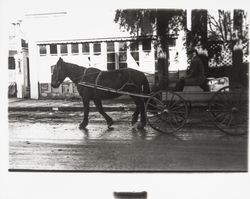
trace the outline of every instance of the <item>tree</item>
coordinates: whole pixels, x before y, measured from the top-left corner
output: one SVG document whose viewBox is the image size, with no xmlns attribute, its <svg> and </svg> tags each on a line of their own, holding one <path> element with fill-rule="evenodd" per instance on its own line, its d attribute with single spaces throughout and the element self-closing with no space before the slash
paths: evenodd
<svg viewBox="0 0 250 199">
<path fill-rule="evenodd" d="M 222 41 L 226 44 L 228 40 L 231 40 L 233 33 L 231 26 L 232 28 L 233 19 L 232 21 L 230 12 L 222 10 L 218 10 L 218 18 L 215 17 L 210 14 L 208 16 L 208 23 L 209 27 L 208 31 L 210 40 L 217 40 Z"/>
<path fill-rule="evenodd" d="M 138 9 L 134 10 L 128 9 L 123 10 L 117 10 L 114 21 L 117 23 L 119 23 L 121 28 L 129 32 L 133 36 L 137 36 L 154 35 L 156 32 L 157 39 L 155 43 L 157 48 L 158 56 L 158 68 L 159 88 L 166 88 L 168 83 L 167 80 L 169 62 L 168 64 L 169 55 L 168 42 L 170 34 L 174 34 L 175 33 L 186 25 L 186 12 L 182 10 L 174 9 L 176 10 L 168 9 Z"/>
<path fill-rule="evenodd" d="M 247 72 L 243 71 L 245 70 L 243 63 L 243 50 L 248 54 L 248 24 L 243 24 L 247 17 L 246 13 L 242 10 L 233 10 L 233 16 L 231 16 L 232 12 L 222 10 L 218 10 L 217 17 L 212 15 L 208 15 L 208 29 L 209 43 L 221 44 L 216 46 L 218 47 L 210 50 L 210 57 L 214 56 L 218 59 L 221 55 L 222 47 L 227 50 L 232 52 L 232 61 L 233 63 L 230 75 L 230 82 L 240 82 L 244 79 Z"/>
<path fill-rule="evenodd" d="M 192 9 L 191 20 L 192 20 L 191 27 L 191 31 L 192 39 L 189 38 L 191 43 L 191 45 L 190 46 L 198 48 L 200 52 L 199 51 L 199 55 L 204 65 L 204 68 L 205 76 L 208 76 L 208 72 L 209 68 L 208 65 L 207 46 L 207 10 L 201 9 L 194 9 L 193 11 Z"/>
<path fill-rule="evenodd" d="M 243 10 L 234 10 L 234 15 L 232 18 L 231 13 L 232 12 L 222 10 L 218 10 L 217 17 L 214 16 L 210 14 L 208 16 L 208 37 L 209 41 L 217 41 L 221 42 L 224 47 L 228 47 L 232 50 L 233 46 L 234 46 L 237 39 L 241 40 L 243 44 L 248 43 L 248 25 L 249 24 L 245 25 L 245 29 L 243 29 L 243 21 L 246 20 L 247 15 L 246 14 Z"/>
<path fill-rule="evenodd" d="M 193 35 L 194 39 L 193 41 L 193 45 L 195 46 L 200 42 L 203 47 L 206 47 L 207 43 L 207 10 L 201 9 L 194 9 L 193 11 L 192 9 L 191 21 L 192 19 L 191 31 Z"/>
</svg>

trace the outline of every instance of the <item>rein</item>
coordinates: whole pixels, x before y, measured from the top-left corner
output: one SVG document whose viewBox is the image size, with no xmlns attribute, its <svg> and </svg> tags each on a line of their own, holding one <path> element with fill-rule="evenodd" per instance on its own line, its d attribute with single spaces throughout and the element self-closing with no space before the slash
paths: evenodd
<svg viewBox="0 0 250 199">
<path fill-rule="evenodd" d="M 96 74 L 100 74 L 98 73 L 103 72 L 103 71 L 96 72 L 85 74 L 85 72 L 87 69 L 87 67 L 84 72 L 84 74 L 82 74 L 78 76 L 73 79 L 74 78 L 71 79 L 72 81 L 73 82 L 78 79 L 81 78 L 89 76 Z M 160 76 L 164 78 L 169 78 L 165 75 L 159 74 L 157 75 Z M 143 72 L 144 74 L 149 75 L 153 75 L 153 74 L 145 72 Z M 124 69 L 118 69 L 121 70 L 126 70 Z"/>
<path fill-rule="evenodd" d="M 96 74 L 98 74 L 102 71 L 91 73 L 85 74 L 85 72 L 88 68 L 87 67 L 84 71 L 84 73 L 78 76 L 73 79 L 74 78 L 71 79 L 73 82 L 78 79 L 81 78 L 85 77 Z"/>
<path fill-rule="evenodd" d="M 85 77 L 93 75 L 101 73 L 99 72 L 103 72 L 104 71 L 100 71 L 91 73 L 85 74 L 88 69 L 89 68 L 85 68 L 84 73 L 76 77 L 71 79 L 72 82 L 74 82 L 79 79 L 83 79 L 81 78 Z M 160 76 L 164 78 L 169 78 L 165 75 L 159 74 L 157 75 Z M 144 74 L 149 75 L 153 75 L 151 73 L 143 72 Z M 127 68 L 122 68 L 124 69 L 118 69 L 121 70 L 127 70 Z M 127 83 L 129 83 L 128 81 Z"/>
</svg>

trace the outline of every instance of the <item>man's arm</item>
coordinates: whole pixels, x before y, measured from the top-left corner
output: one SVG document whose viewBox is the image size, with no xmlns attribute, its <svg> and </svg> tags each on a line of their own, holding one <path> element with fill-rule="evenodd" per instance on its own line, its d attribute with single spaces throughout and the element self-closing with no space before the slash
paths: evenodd
<svg viewBox="0 0 250 199">
<path fill-rule="evenodd" d="M 190 70 L 189 74 L 185 77 L 188 78 L 197 76 L 198 64 L 197 60 L 192 60 L 190 66 Z"/>
<path fill-rule="evenodd" d="M 205 76 L 205 72 L 204 65 L 201 59 L 196 60 L 199 62 L 198 67 L 199 65 L 200 74 L 201 76 Z"/>
</svg>

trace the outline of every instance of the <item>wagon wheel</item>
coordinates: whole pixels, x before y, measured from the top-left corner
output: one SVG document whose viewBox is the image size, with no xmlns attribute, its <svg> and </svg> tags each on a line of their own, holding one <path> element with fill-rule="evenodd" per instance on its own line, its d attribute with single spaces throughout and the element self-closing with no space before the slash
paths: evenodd
<svg viewBox="0 0 250 199">
<path fill-rule="evenodd" d="M 183 98 L 178 94 L 174 92 L 170 91 L 159 91 L 155 93 L 147 100 L 146 106 L 147 118 L 147 120 L 148 124 L 154 129 L 160 132 L 167 133 L 172 133 L 177 131 L 181 128 L 182 128 L 186 121 L 188 116 L 188 108 L 187 104 Z"/>
<path fill-rule="evenodd" d="M 248 95 L 247 90 L 241 87 L 236 87 L 226 86 L 217 91 L 213 96 L 210 101 L 209 106 L 209 111 L 212 117 L 214 122 L 218 129 L 225 133 L 232 135 L 241 135 L 246 133 L 248 129 Z"/>
</svg>

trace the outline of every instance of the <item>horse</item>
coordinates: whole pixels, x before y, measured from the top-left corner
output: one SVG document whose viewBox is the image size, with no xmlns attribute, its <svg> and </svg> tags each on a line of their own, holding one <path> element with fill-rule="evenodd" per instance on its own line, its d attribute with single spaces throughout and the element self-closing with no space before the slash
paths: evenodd
<svg viewBox="0 0 250 199">
<path fill-rule="evenodd" d="M 110 128 L 113 124 L 113 119 L 103 110 L 102 101 L 104 99 L 112 99 L 121 96 L 121 94 L 114 93 L 84 86 L 77 84 L 81 82 L 86 82 L 115 89 L 132 93 L 142 93 L 148 95 L 150 91 L 149 83 L 144 73 L 140 71 L 133 69 L 128 68 L 109 71 L 102 71 L 96 68 L 92 67 L 88 68 L 71 63 L 65 62 L 61 57 L 54 66 L 51 78 L 51 86 L 57 89 L 67 76 L 76 86 L 79 94 L 81 96 L 84 108 L 84 116 L 82 121 L 79 126 L 80 129 L 84 129 L 88 126 L 89 104 L 92 99 L 99 113 L 105 118 L 108 128 Z M 139 114 L 140 114 L 140 121 L 137 126 L 137 128 L 141 128 L 143 129 L 146 125 L 146 115 L 145 110 L 144 99 L 142 98 L 130 95 L 134 102 L 136 106 L 135 111 L 132 116 L 131 124 L 133 125 L 137 123 Z"/>
</svg>

